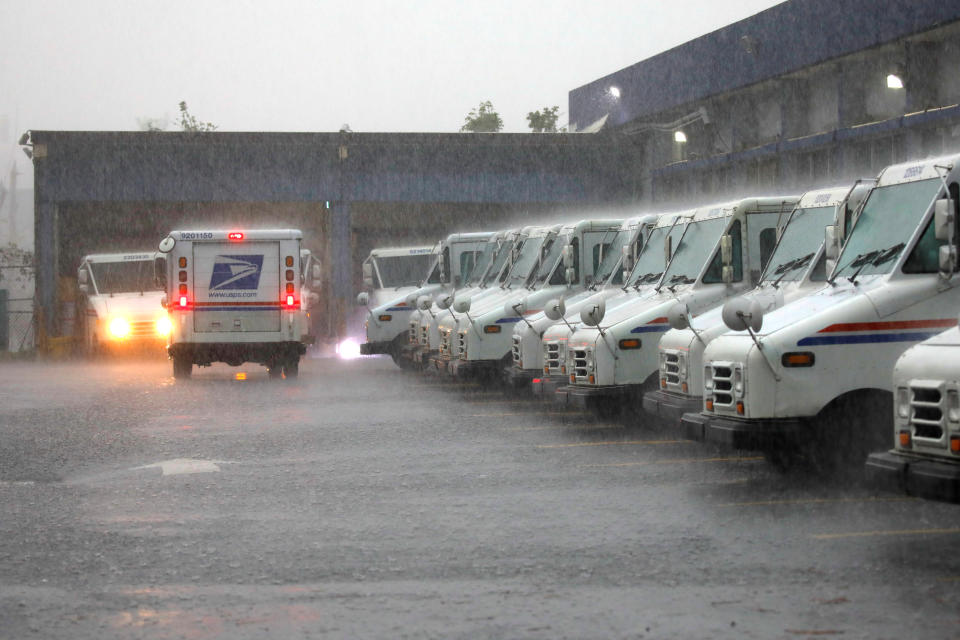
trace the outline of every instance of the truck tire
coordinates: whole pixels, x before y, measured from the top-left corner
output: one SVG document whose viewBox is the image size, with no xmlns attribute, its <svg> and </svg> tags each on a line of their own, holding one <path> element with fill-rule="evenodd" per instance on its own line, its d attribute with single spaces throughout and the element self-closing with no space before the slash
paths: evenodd
<svg viewBox="0 0 960 640">
<path fill-rule="evenodd" d="M 267 365 L 269 379 L 278 379 L 282 377 L 283 369 L 282 365 L 278 363 L 275 363 Z"/>
<path fill-rule="evenodd" d="M 289 379 L 298 377 L 299 367 L 299 357 L 293 357 L 287 360 L 283 366 L 283 373 L 285 377 Z"/>
<path fill-rule="evenodd" d="M 175 379 L 187 379 L 191 377 L 193 362 L 182 356 L 174 356 L 173 361 L 173 374 Z"/>
</svg>

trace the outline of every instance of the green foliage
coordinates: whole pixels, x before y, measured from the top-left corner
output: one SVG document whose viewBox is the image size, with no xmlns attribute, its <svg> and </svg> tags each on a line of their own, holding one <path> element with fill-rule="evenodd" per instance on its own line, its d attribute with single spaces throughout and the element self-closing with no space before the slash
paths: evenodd
<svg viewBox="0 0 960 640">
<path fill-rule="evenodd" d="M 4 246 L 0 246 L 0 282 L 4 279 L 5 273 L 9 278 L 11 274 L 19 273 L 22 276 L 28 276 L 32 273 L 34 256 L 33 258 L 33 252 L 19 247 L 12 242 Z"/>
<path fill-rule="evenodd" d="M 180 126 L 183 131 L 205 132 L 217 130 L 217 126 L 209 122 L 203 122 L 188 112 L 187 104 L 184 100 L 179 103 L 180 117 Z"/>
<path fill-rule="evenodd" d="M 545 107 L 541 110 L 528 113 L 526 117 L 531 131 L 535 133 L 557 133 L 558 129 L 556 127 L 559 115 L 559 106 Z M 565 132 L 567 128 L 562 128 L 559 132 Z"/>
<path fill-rule="evenodd" d="M 492 104 L 489 100 L 480 103 L 479 107 L 471 110 L 469 114 L 465 117 L 465 123 L 460 130 L 462 132 L 497 132 L 503 129 L 503 122 L 499 115 L 494 109 Z"/>
</svg>

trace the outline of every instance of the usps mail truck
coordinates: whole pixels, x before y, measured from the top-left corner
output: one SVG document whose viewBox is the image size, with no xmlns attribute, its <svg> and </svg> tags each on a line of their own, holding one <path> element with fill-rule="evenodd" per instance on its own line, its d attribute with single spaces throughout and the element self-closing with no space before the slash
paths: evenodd
<svg viewBox="0 0 960 640">
<path fill-rule="evenodd" d="M 271 230 L 173 230 L 160 244 L 159 249 L 167 258 L 167 293 L 164 301 L 171 321 L 168 348 L 175 378 L 189 378 L 193 365 L 208 366 L 214 362 L 223 362 L 233 366 L 253 362 L 266 365 L 271 377 L 297 377 L 300 357 L 304 352 L 301 306 L 301 231 L 292 229 Z"/>
</svg>

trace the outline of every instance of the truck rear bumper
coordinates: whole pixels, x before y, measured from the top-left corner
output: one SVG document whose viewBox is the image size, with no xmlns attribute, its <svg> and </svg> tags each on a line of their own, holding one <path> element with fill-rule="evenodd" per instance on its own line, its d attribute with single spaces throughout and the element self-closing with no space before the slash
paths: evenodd
<svg viewBox="0 0 960 640">
<path fill-rule="evenodd" d="M 646 413 L 657 416 L 665 421 L 679 423 L 684 414 L 699 412 L 702 406 L 702 397 L 694 396 L 683 396 L 658 390 L 645 393 L 642 402 L 643 409 Z"/>
<path fill-rule="evenodd" d="M 960 503 L 960 463 L 933 460 L 928 458 L 892 451 L 870 454 L 866 463 L 866 481 L 875 488 L 929 499 Z"/>
<path fill-rule="evenodd" d="M 681 419 L 681 426 L 687 439 L 725 445 L 736 449 L 764 451 L 780 447 L 784 442 L 795 438 L 803 423 L 799 420 L 740 420 L 697 413 L 685 413 Z"/>
<path fill-rule="evenodd" d="M 284 341 L 286 342 L 249 343 L 175 343 L 167 347 L 168 355 L 172 358 L 182 358 L 201 366 L 207 366 L 214 362 L 224 362 L 235 367 L 248 361 L 271 366 L 292 358 L 298 358 L 306 353 L 306 346 L 299 342 Z"/>
</svg>

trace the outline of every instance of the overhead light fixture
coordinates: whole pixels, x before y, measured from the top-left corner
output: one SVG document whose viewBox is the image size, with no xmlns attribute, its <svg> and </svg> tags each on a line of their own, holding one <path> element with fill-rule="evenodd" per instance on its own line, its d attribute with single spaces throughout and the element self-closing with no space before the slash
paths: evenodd
<svg viewBox="0 0 960 640">
<path fill-rule="evenodd" d="M 608 90 L 609 93 L 613 98 L 618 99 L 621 97 L 621 91 L 619 87 L 615 86 L 610 86 Z"/>
<path fill-rule="evenodd" d="M 680 143 L 687 143 L 687 138 L 685 134 L 682 130 L 677 130 L 674 134 L 674 138 L 675 142 Z"/>
<path fill-rule="evenodd" d="M 891 73 L 886 77 L 887 84 L 888 89 L 903 89 L 904 87 L 903 80 L 899 75 Z"/>
</svg>

